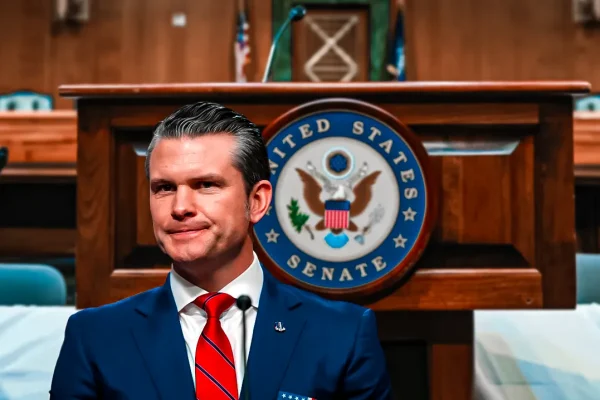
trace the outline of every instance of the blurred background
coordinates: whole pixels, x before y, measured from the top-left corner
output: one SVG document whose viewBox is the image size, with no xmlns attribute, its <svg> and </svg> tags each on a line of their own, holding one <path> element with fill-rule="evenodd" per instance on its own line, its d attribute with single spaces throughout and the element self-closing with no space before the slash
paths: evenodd
<svg viewBox="0 0 600 400">
<path fill-rule="evenodd" d="M 600 253 L 600 97 L 594 91 L 600 88 L 600 0 L 307 0 L 302 2 L 281 0 L 0 0 L 0 243 L 0 400 L 48 398 L 46 392 L 67 317 L 74 311 L 76 295 L 77 112 L 74 100 L 57 95 L 60 84 L 105 84 L 229 82 L 261 82 L 274 36 L 293 5 L 303 4 L 309 13 L 283 34 L 274 58 L 271 80 L 299 82 L 492 81 L 578 80 L 592 83 L 592 94 L 573 100 L 578 293 L 578 309 L 533 316 L 522 313 L 478 313 L 478 384 L 480 398 L 537 399 L 600 399 L 600 372 L 600 353 L 587 354 L 584 361 L 571 358 L 584 353 L 577 345 L 600 349 L 600 262 L 595 254 Z M 548 339 L 549 346 L 564 355 L 532 372 L 518 363 L 518 351 L 543 333 L 554 332 L 567 321 L 582 336 L 576 339 L 573 332 Z M 520 332 L 511 351 L 498 349 L 491 338 L 507 327 Z M 406 371 L 424 369 L 423 352 L 415 346 L 396 356 L 407 359 Z M 415 378 L 412 399 L 426 398 L 427 378 Z M 29 355 L 26 350 L 45 342 L 45 351 Z M 23 340 L 23 331 L 36 334 Z"/>
</svg>

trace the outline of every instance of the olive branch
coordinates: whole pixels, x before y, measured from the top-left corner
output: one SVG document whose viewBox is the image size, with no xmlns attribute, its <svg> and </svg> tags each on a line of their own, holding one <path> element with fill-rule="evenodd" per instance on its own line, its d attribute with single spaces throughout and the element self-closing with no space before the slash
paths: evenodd
<svg viewBox="0 0 600 400">
<path fill-rule="evenodd" d="M 286 205 L 289 211 L 289 217 L 292 224 L 297 232 L 300 234 L 303 227 L 308 231 L 312 239 L 314 239 L 314 236 L 310 228 L 306 223 L 310 217 L 306 214 L 300 211 L 300 208 L 298 204 L 298 200 L 292 198 L 290 204 Z"/>
</svg>

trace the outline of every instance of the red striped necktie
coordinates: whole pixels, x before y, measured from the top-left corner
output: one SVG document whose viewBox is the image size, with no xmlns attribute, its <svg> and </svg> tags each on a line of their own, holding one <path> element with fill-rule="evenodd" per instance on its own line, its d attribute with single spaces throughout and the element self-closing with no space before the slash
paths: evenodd
<svg viewBox="0 0 600 400">
<path fill-rule="evenodd" d="M 238 394 L 235 364 L 231 345 L 222 327 L 219 319 L 222 314 L 235 303 L 235 299 L 226 293 L 208 293 L 199 297 L 195 301 L 196 305 L 207 312 L 207 322 L 198 341 L 195 357 L 196 396 L 198 400 L 238 400 Z"/>
</svg>

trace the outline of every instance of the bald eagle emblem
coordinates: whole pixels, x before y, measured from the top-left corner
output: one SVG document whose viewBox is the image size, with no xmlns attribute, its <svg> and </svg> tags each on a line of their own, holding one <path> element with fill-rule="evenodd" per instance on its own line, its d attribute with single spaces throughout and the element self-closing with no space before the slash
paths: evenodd
<svg viewBox="0 0 600 400">
<path fill-rule="evenodd" d="M 318 222 L 312 227 L 308 223 L 308 215 L 299 213 L 299 208 L 297 200 L 293 199 L 288 206 L 290 220 L 299 233 L 304 226 L 312 241 L 316 238 L 312 231 L 329 231 L 324 238 L 325 242 L 332 248 L 343 248 L 350 240 L 345 231 L 357 234 L 353 237 L 359 244 L 364 244 L 365 236 L 373 225 L 380 221 L 383 216 L 383 208 L 380 204 L 371 215 L 368 223 L 360 229 L 352 219 L 364 213 L 373 198 L 373 187 L 382 171 L 375 171 L 367 175 L 368 166 L 366 162 L 355 175 L 341 182 L 333 182 L 320 172 L 316 168 L 312 163 L 308 161 L 306 170 L 299 168 L 295 169 L 303 185 L 303 195 L 304 201 L 312 213 L 318 218 Z M 324 191 L 327 200 L 322 201 L 321 196 Z M 349 196 L 354 198 L 351 202 Z"/>
</svg>

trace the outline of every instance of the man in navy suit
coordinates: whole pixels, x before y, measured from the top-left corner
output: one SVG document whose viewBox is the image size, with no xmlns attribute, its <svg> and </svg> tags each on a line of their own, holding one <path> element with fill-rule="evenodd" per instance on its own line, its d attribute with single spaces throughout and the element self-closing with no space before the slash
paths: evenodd
<svg viewBox="0 0 600 400">
<path fill-rule="evenodd" d="M 391 399 L 391 388 L 373 311 L 350 303 L 330 301 L 277 281 L 257 260 L 249 231 L 266 213 L 272 198 L 268 156 L 259 129 L 244 117 L 218 104 L 198 103 L 181 108 L 159 124 L 149 147 L 146 168 L 150 183 L 150 206 L 155 236 L 160 248 L 173 259 L 172 269 L 163 286 L 102 307 L 79 311 L 69 319 L 50 390 L 51 399 L 169 399 L 228 400 L 249 398 L 255 400 L 296 399 Z M 246 355 L 242 341 L 242 311 L 235 306 L 235 299 L 244 294 L 249 296 L 252 304 L 246 312 L 247 338 Z"/>
</svg>

